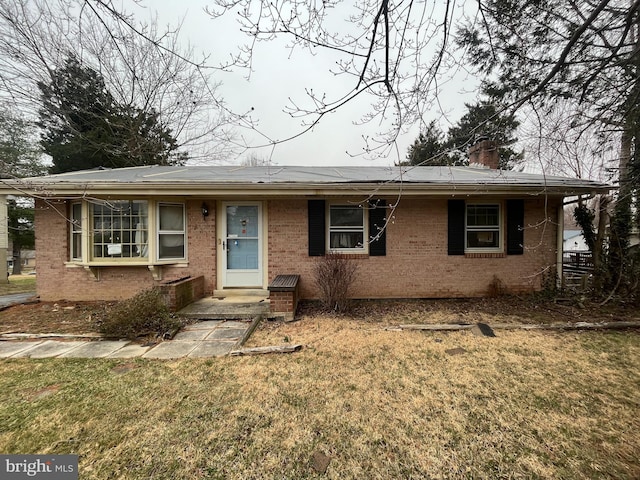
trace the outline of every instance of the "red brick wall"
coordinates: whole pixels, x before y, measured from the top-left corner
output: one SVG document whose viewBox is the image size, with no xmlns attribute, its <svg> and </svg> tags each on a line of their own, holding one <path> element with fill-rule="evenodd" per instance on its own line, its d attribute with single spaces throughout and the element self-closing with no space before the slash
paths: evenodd
<svg viewBox="0 0 640 480">
<path fill-rule="evenodd" d="M 204 297 L 204 276 L 198 276 L 196 277 L 190 277 L 187 279 L 174 282 L 164 282 L 160 287 L 162 294 L 167 305 L 171 311 L 178 311 L 196 300 Z"/>
<path fill-rule="evenodd" d="M 295 296 L 294 292 L 269 292 L 270 310 L 273 312 L 294 312 Z"/>
<path fill-rule="evenodd" d="M 555 265 L 557 201 L 545 198 L 525 200 L 525 255 L 482 258 L 447 255 L 447 199 L 416 199 L 404 197 L 387 228 L 387 255 L 383 257 L 365 257 L 358 259 L 359 271 L 353 294 L 357 298 L 410 298 L 478 296 L 485 295 L 495 274 L 512 293 L 540 289 L 543 271 Z M 68 260 L 68 215 L 64 203 L 36 201 L 36 247 L 38 263 L 37 287 L 41 300 L 110 300 L 127 298 L 142 290 L 165 281 L 190 276 L 204 276 L 204 295 L 211 295 L 216 285 L 216 204 L 207 200 L 210 214 L 205 220 L 201 215 L 202 199 L 187 201 L 188 266 L 163 266 L 161 281 L 156 281 L 147 267 L 100 267 L 98 280 L 84 268 L 64 265 Z M 283 199 L 264 202 L 268 213 L 268 277 L 270 282 L 278 274 L 300 274 L 300 298 L 318 298 L 313 279 L 313 266 L 321 257 L 308 257 L 307 199 Z"/>
<path fill-rule="evenodd" d="M 212 294 L 215 286 L 216 261 L 215 232 L 215 202 L 207 201 L 211 214 L 204 220 L 201 213 L 202 200 L 189 200 L 186 204 L 186 209 L 188 236 L 188 255 L 189 261 L 187 266 L 162 266 L 162 280 L 155 281 L 151 272 L 144 266 L 133 266 L 101 267 L 94 269 L 98 278 L 82 267 L 65 265 L 69 257 L 69 228 L 67 206 L 61 202 L 45 202 L 37 199 L 35 213 L 37 269 L 37 291 L 42 301 L 51 301 L 65 299 L 80 301 L 85 300 L 116 300 L 128 298 L 140 291 L 169 280 L 179 279 L 188 276 L 196 277 L 202 275 L 205 279 L 204 289 L 205 295 Z"/>
<path fill-rule="evenodd" d="M 202 200 L 189 200 L 187 204 L 188 254 L 189 264 L 187 269 L 177 267 L 173 269 L 168 269 L 166 278 L 170 279 L 169 275 L 174 275 L 174 279 L 187 275 L 196 276 L 203 275 L 205 280 L 204 295 L 212 295 L 215 288 L 216 264 L 216 201 L 205 200 L 209 211 L 209 217 L 203 218 L 202 214 Z M 189 273 L 184 273 L 185 269 Z"/>
<path fill-rule="evenodd" d="M 447 255 L 447 199 L 414 199 L 402 198 L 387 229 L 387 255 L 380 257 L 364 257 L 357 260 L 359 268 L 353 294 L 354 298 L 410 298 L 482 296 L 486 294 L 495 274 L 511 292 L 522 292 L 540 289 L 542 274 L 555 264 L 557 202 L 551 200 L 546 207 L 544 199 L 526 200 L 525 205 L 525 253 L 520 255 L 479 258 Z M 309 257 L 307 238 L 307 200 L 287 200 L 269 201 L 269 281 L 279 274 L 300 274 L 301 298 L 317 298 L 318 293 L 313 281 L 313 266 L 322 257 Z"/>
</svg>

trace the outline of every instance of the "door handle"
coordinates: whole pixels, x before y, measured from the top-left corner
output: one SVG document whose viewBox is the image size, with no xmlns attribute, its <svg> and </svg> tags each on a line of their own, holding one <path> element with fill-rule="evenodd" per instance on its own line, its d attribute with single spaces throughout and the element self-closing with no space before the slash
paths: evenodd
<svg viewBox="0 0 640 480">
<path fill-rule="evenodd" d="M 226 241 L 223 240 L 222 245 L 223 252 L 224 251 L 226 251 Z"/>
</svg>

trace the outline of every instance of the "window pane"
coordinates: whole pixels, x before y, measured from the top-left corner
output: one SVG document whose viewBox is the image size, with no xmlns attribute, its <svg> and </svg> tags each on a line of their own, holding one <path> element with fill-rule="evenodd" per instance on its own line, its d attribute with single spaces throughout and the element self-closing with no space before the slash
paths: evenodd
<svg viewBox="0 0 640 480">
<path fill-rule="evenodd" d="M 360 248 L 363 248 L 364 242 L 363 232 L 330 232 L 330 249 Z"/>
<path fill-rule="evenodd" d="M 499 205 L 467 205 L 467 227 L 482 226 L 499 226 Z"/>
<path fill-rule="evenodd" d="M 183 205 L 160 205 L 159 210 L 159 229 L 162 231 L 184 231 L 184 216 Z"/>
<path fill-rule="evenodd" d="M 363 209 L 358 207 L 344 206 L 331 206 L 330 211 L 330 227 L 351 226 L 363 226 Z"/>
<path fill-rule="evenodd" d="M 244 237 L 258 237 L 258 216 L 259 210 L 257 206 L 251 205 L 244 206 L 228 206 L 226 210 L 227 230 L 227 234 L 229 238 Z"/>
<path fill-rule="evenodd" d="M 74 232 L 81 231 L 82 227 L 81 221 L 82 221 L 81 217 L 82 205 L 78 203 L 72 205 L 72 229 Z"/>
<path fill-rule="evenodd" d="M 82 255 L 81 246 L 81 233 L 74 232 L 72 236 L 72 247 L 71 258 L 74 259 L 81 259 Z"/>
<path fill-rule="evenodd" d="M 238 238 L 229 241 L 227 248 L 227 268 L 233 270 L 254 270 L 258 269 L 259 247 L 257 239 Z"/>
<path fill-rule="evenodd" d="M 159 234 L 159 258 L 184 258 L 185 254 L 184 247 L 184 234 Z"/>
<path fill-rule="evenodd" d="M 499 246 L 498 242 L 499 236 L 499 231 L 486 231 L 479 230 L 475 231 L 467 231 L 467 248 L 495 248 Z"/>
</svg>

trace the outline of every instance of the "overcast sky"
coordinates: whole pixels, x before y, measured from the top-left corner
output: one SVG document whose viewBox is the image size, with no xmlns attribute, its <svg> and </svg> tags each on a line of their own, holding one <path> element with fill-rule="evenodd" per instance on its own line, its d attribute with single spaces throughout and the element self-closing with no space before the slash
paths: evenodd
<svg viewBox="0 0 640 480">
<path fill-rule="evenodd" d="M 308 101 L 304 89 L 312 89 L 316 92 L 326 92 L 331 97 L 341 96 L 355 87 L 355 80 L 333 75 L 330 71 L 336 60 L 329 51 L 321 50 L 314 56 L 302 50 L 291 53 L 282 41 L 262 42 L 257 47 L 250 79 L 245 78 L 248 72 L 244 70 L 228 73 L 216 73 L 213 77 L 223 83 L 220 91 L 230 108 L 236 112 L 246 112 L 252 108 L 261 130 L 272 139 L 281 140 L 302 131 L 301 119 L 293 119 L 282 110 L 291 100 L 302 103 Z M 418 135 L 418 127 L 413 128 L 399 139 L 396 149 L 384 158 L 375 159 L 361 155 L 364 145 L 363 136 L 371 136 L 383 129 L 384 125 L 357 125 L 363 115 L 370 111 L 369 100 L 364 98 L 359 103 L 355 102 L 326 117 L 311 131 L 294 140 L 271 147 L 246 152 L 229 161 L 236 163 L 252 152 L 279 165 L 392 165 L 399 160 L 404 160 L 408 147 Z M 181 34 L 182 41 L 190 43 L 196 51 L 211 55 L 210 64 L 226 58 L 248 39 L 241 32 L 233 15 L 226 15 L 215 20 L 203 13 L 208 1 L 202 0 L 177 1 L 173 0 L 145 0 L 146 10 L 135 11 L 144 21 L 156 10 L 160 25 L 173 24 L 183 19 Z M 473 90 L 475 81 L 462 77 L 441 94 L 439 100 L 451 121 L 456 121 L 463 112 L 464 102 L 474 102 L 474 95 L 461 92 Z M 252 146 L 270 142 L 251 132 L 238 131 Z M 434 112 L 433 118 L 439 118 L 441 112 Z M 443 124 L 444 131 L 449 125 Z"/>
</svg>

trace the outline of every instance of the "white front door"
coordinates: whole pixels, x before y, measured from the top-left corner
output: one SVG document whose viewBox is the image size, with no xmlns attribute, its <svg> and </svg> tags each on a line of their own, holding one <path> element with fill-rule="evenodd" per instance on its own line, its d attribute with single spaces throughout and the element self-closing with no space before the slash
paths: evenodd
<svg viewBox="0 0 640 480">
<path fill-rule="evenodd" d="M 262 260 L 263 251 L 262 244 L 262 205 L 258 203 L 223 203 L 222 207 L 221 224 L 222 247 L 221 252 L 224 280 L 224 287 L 262 288 L 263 279 Z"/>
</svg>

